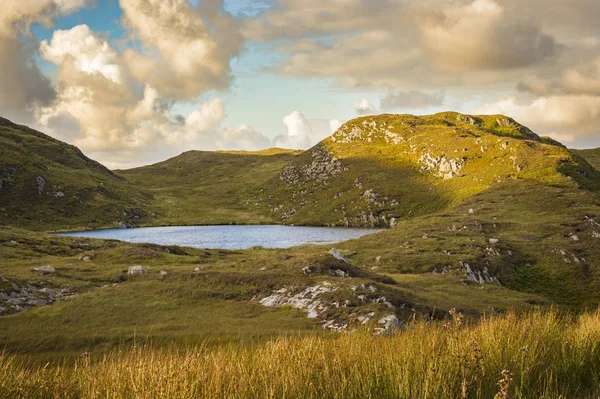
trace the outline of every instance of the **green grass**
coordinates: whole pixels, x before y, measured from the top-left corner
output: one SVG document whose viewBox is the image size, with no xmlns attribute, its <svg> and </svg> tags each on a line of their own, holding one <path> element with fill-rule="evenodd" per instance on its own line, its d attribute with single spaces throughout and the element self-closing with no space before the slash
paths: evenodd
<svg viewBox="0 0 600 399">
<path fill-rule="evenodd" d="M 429 315 L 438 316 L 454 306 L 475 320 L 483 314 L 513 309 L 521 311 L 551 304 L 542 296 L 522 293 L 490 285 L 463 285 L 460 274 L 441 276 L 424 273 L 413 276 L 375 272 L 353 260 L 353 265 L 344 265 L 327 253 L 330 247 L 306 246 L 283 250 L 257 248 L 241 251 L 207 250 L 189 248 L 167 247 L 68 237 L 61 237 L 12 229 L 0 231 L 0 250 L 4 255 L 0 262 L 3 277 L 20 285 L 44 283 L 47 287 L 76 289 L 80 296 L 48 306 L 0 317 L 0 346 L 11 353 L 32 355 L 39 360 L 55 360 L 76 352 L 91 350 L 104 352 L 142 336 L 151 338 L 157 344 L 188 345 L 208 340 L 212 342 L 247 342 L 282 335 L 316 330 L 325 333 L 318 320 L 347 320 L 355 328 L 361 324 L 352 321 L 357 315 L 373 312 L 381 316 L 392 313 L 385 304 L 363 303 L 357 300 L 351 288 L 365 283 L 378 287 L 373 299 L 382 296 L 398 306 L 394 314 L 406 322 Z M 304 287 L 320 284 L 326 280 L 339 289 L 324 300 L 341 303 L 349 299 L 349 307 L 332 308 L 322 319 L 317 320 L 307 319 L 305 311 L 287 308 L 269 308 L 259 305 L 258 300 L 283 287 Z M 126 277 L 127 266 L 141 263 L 149 272 L 148 276 Z M 48 264 L 55 266 L 58 274 L 41 276 L 30 271 L 34 267 Z M 352 274 L 351 278 L 335 277 L 328 271 L 333 268 L 344 268 Z M 305 267 L 311 267 L 315 272 L 308 276 L 301 271 Z M 158 272 L 167 269 L 168 277 L 163 280 Z M 89 263 L 79 259 L 85 256 L 91 257 Z"/>
<path fill-rule="evenodd" d="M 554 312 L 535 312 L 519 316 L 511 313 L 505 316 L 486 318 L 479 323 L 464 325 L 459 313 L 446 323 L 413 322 L 407 329 L 389 337 L 378 337 L 362 332 L 334 336 L 280 337 L 265 343 L 250 345 L 193 346 L 187 349 L 158 348 L 141 338 L 132 349 L 125 346 L 106 355 L 93 352 L 86 358 L 60 366 L 50 365 L 43 368 L 30 367 L 23 359 L 0 354 L 0 391 L 4 397 L 51 398 L 129 398 L 198 398 L 341 398 L 591 398 L 600 396 L 600 312 L 575 317 Z"/>
<path fill-rule="evenodd" d="M 78 148 L 59 141 L 27 127 L 16 125 L 5 119 L 0 119 L 0 225 L 18 226 L 34 230 L 55 230 L 59 229 L 72 230 L 110 226 L 117 227 L 120 220 L 129 224 L 138 223 L 147 216 L 145 210 L 151 199 L 151 194 L 135 188 L 100 164 L 86 157 Z M 43 179 L 43 186 L 38 184 L 38 177 Z"/>
<path fill-rule="evenodd" d="M 157 164 L 124 171 L 116 171 L 119 175 L 125 178 L 132 184 L 153 194 L 154 199 L 150 207 L 153 217 L 150 224 L 155 225 L 224 224 L 261 224 L 278 222 L 254 203 L 249 203 L 249 193 L 267 188 L 266 183 L 273 176 L 289 161 L 297 155 L 299 151 L 276 149 L 256 152 L 235 151 L 227 152 L 215 152 L 189 151 L 179 156 Z"/>
</svg>

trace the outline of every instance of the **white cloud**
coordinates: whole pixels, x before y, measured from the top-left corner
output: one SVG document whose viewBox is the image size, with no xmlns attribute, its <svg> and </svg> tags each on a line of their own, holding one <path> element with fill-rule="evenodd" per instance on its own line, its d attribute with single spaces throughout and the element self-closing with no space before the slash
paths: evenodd
<svg viewBox="0 0 600 399">
<path fill-rule="evenodd" d="M 375 113 L 375 108 L 367 99 L 363 98 L 357 102 L 352 107 L 358 115 L 364 115 L 371 114 Z"/>
<path fill-rule="evenodd" d="M 431 12 L 425 16 L 419 26 L 423 36 L 423 44 L 431 55 L 436 66 L 445 70 L 459 71 L 483 69 L 497 69 L 523 67 L 556 55 L 557 47 L 553 37 L 543 33 L 531 21 L 507 17 L 505 8 L 494 0 L 476 0 L 471 3 L 463 5 L 455 3 L 437 12 Z"/>
<path fill-rule="evenodd" d="M 302 112 L 294 111 L 282 119 L 287 128 L 286 134 L 275 137 L 272 144 L 277 147 L 296 149 L 306 149 L 313 146 L 333 133 L 342 124 L 337 120 L 330 120 L 308 119 Z"/>
<path fill-rule="evenodd" d="M 72 68 L 85 73 L 90 74 L 100 73 L 106 78 L 117 84 L 122 83 L 123 78 L 122 73 L 122 68 L 120 64 L 119 55 L 112 49 L 107 41 L 91 31 L 87 25 L 78 25 L 69 30 L 55 30 L 50 44 L 45 40 L 40 43 L 40 54 L 49 61 L 57 65 L 62 66 L 66 64 L 72 64 Z"/>
<path fill-rule="evenodd" d="M 581 95 L 564 95 L 558 96 L 540 97 L 528 103 L 519 103 L 513 96 L 494 103 L 484 104 L 475 112 L 482 114 L 502 114 L 507 115 L 528 126 L 537 133 L 541 135 L 546 135 L 571 144 L 581 139 L 600 133 L 600 97 Z"/>
<path fill-rule="evenodd" d="M 29 31 L 30 26 L 35 23 L 51 24 L 54 17 L 74 11 L 84 6 L 86 2 L 82 0 L 38 0 L 34 1 L 14 0 L 2 0 L 0 7 L 0 58 L 2 62 L 2 67 L 0 75 L 0 108 L 2 116 L 10 118 L 22 123 L 33 124 L 35 109 L 41 105 L 47 105 L 55 96 L 54 90 L 49 79 L 43 75 L 32 59 L 35 55 L 36 41 Z"/>
<path fill-rule="evenodd" d="M 222 3 L 217 1 L 202 2 L 194 9 L 187 0 L 120 0 L 124 23 L 145 46 L 144 55 L 129 49 L 125 58 L 130 68 L 132 76 L 142 82 L 147 82 L 158 89 L 163 96 L 178 99 L 193 99 L 207 90 L 215 88 L 222 89 L 228 85 L 230 76 L 229 61 L 240 53 L 243 43 L 236 20 L 231 16 L 222 11 Z"/>
</svg>

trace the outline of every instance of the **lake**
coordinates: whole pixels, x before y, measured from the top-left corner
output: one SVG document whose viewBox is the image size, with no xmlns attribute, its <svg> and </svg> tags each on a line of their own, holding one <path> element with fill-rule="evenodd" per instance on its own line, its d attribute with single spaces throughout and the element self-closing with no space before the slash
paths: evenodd
<svg viewBox="0 0 600 399">
<path fill-rule="evenodd" d="M 122 229 L 112 229 L 78 232 L 60 233 L 64 236 L 69 236 L 119 240 L 136 243 L 151 243 L 163 245 L 174 245 L 215 249 L 243 249 L 255 246 L 261 246 L 267 248 L 287 248 L 307 244 L 332 244 L 361 237 L 365 235 L 381 231 L 377 229 L 351 228 L 322 227 L 285 226 L 275 225 L 221 225 L 217 226 L 189 226 L 157 227 Z"/>
</svg>

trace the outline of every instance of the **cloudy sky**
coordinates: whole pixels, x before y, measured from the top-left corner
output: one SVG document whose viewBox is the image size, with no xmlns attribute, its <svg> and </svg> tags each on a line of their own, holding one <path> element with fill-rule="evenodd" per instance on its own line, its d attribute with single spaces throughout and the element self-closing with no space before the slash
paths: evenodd
<svg viewBox="0 0 600 399">
<path fill-rule="evenodd" d="M 600 1 L 594 0 L 142 0 L 0 0 L 0 115 L 31 126 L 80 147 L 88 155 L 116 169 L 159 161 L 191 149 L 259 149 L 275 146 L 305 149 L 333 132 L 341 123 L 358 115 L 381 113 L 427 114 L 447 110 L 475 113 L 504 113 L 518 120 L 542 135 L 549 135 L 576 149 L 600 145 Z"/>
</svg>

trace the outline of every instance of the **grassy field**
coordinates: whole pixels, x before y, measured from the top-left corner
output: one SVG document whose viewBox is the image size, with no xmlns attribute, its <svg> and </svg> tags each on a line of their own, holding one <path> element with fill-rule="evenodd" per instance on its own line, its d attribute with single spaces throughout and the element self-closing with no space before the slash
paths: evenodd
<svg viewBox="0 0 600 399">
<path fill-rule="evenodd" d="M 199 345 L 185 349 L 157 348 L 142 338 L 133 347 L 127 346 L 108 354 L 87 353 L 60 366 L 32 367 L 22 358 L 0 355 L 0 395 L 5 398 L 260 398 L 479 398 L 597 398 L 600 394 L 600 312 L 582 314 L 578 316 L 562 315 L 554 311 L 530 313 L 518 316 L 511 314 L 482 319 L 478 324 L 465 324 L 461 314 L 452 312 L 446 323 L 415 322 L 399 333 L 383 337 L 362 332 L 332 336 L 309 335 L 305 337 L 285 336 L 255 345 Z"/>
<path fill-rule="evenodd" d="M 464 284 L 464 274 L 457 271 L 444 275 L 434 275 L 428 272 L 409 275 L 374 271 L 354 261 L 349 265 L 336 260 L 328 253 L 330 247 L 306 246 L 283 250 L 258 248 L 241 251 L 207 250 L 55 236 L 21 230 L 0 230 L 0 268 L 3 277 L 20 286 L 31 285 L 56 289 L 68 288 L 79 293 L 73 299 L 0 317 L 0 347 L 12 354 L 32 356 L 39 361 L 55 361 L 86 351 L 106 353 L 124 344 L 130 344 L 138 337 L 146 337 L 158 345 L 192 345 L 205 341 L 217 344 L 228 342 L 248 343 L 288 334 L 310 333 L 329 334 L 321 325 L 328 320 L 349 324 L 348 329 L 377 327 L 377 319 L 393 313 L 406 324 L 414 318 L 441 317 L 451 308 L 457 308 L 473 321 L 482 315 L 513 310 L 523 311 L 548 307 L 552 302 L 541 295 L 519 292 L 491 284 Z M 307 318 L 306 309 L 295 309 L 289 306 L 267 307 L 260 305 L 259 300 L 282 288 L 298 291 L 325 284 L 337 290 L 319 299 L 331 308 L 315 319 Z M 142 264 L 149 272 L 146 276 L 127 276 L 128 266 Z M 54 265 L 57 273 L 42 276 L 30 270 L 43 265 Z M 372 287 L 373 293 L 363 293 L 369 300 L 360 300 L 353 288 L 362 285 Z M 371 323 L 364 325 L 356 318 L 372 312 Z M 346 270 L 350 277 L 340 277 L 331 271 L 340 268 Z M 9 284 L 0 291 L 10 295 L 12 289 Z M 309 276 L 302 271 L 307 266 L 315 271 Z M 394 304 L 395 310 L 391 312 L 386 302 Z M 160 273 L 161 269 L 168 273 L 164 278 Z"/>
</svg>

